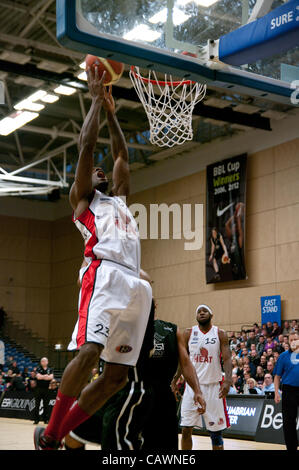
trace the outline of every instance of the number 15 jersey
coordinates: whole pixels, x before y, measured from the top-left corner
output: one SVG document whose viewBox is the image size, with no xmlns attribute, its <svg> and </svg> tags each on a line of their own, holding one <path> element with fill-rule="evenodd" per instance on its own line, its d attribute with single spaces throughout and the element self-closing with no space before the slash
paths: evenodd
<svg viewBox="0 0 299 470">
<path fill-rule="evenodd" d="M 218 327 L 214 326 L 206 333 L 203 333 L 197 325 L 192 327 L 190 338 L 188 344 L 190 356 L 190 359 L 195 368 L 200 384 L 207 384 L 219 382 L 222 380 L 222 372 L 220 358 L 221 360 L 221 354 L 219 334 Z"/>
</svg>

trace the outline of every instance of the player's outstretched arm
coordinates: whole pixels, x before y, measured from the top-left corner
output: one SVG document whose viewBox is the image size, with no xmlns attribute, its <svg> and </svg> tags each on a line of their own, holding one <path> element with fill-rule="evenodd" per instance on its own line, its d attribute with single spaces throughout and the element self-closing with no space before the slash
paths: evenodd
<svg viewBox="0 0 299 470">
<path fill-rule="evenodd" d="M 79 158 L 75 175 L 75 180 L 72 186 L 69 197 L 71 206 L 75 212 L 82 201 L 87 200 L 92 192 L 92 175 L 94 164 L 94 160 L 93 156 L 98 136 L 99 129 L 100 111 L 102 107 L 104 98 L 104 87 L 103 83 L 105 78 L 105 72 L 102 76 L 100 81 L 99 79 L 97 66 L 93 69 L 88 69 L 87 73 L 88 79 L 88 84 L 92 100 L 90 109 L 84 121 L 79 138 Z"/>
<path fill-rule="evenodd" d="M 115 105 L 112 93 L 112 88 L 110 85 L 109 90 L 105 89 L 105 97 L 103 105 L 107 115 L 108 128 L 110 134 L 112 150 L 112 155 L 114 163 L 112 178 L 113 182 L 112 193 L 116 196 L 129 196 L 129 157 L 128 150 L 125 138 L 118 121 L 115 112 Z"/>
<path fill-rule="evenodd" d="M 179 361 L 181 368 L 182 374 L 188 384 L 192 389 L 194 393 L 194 402 L 200 406 L 200 413 L 204 413 L 206 408 L 206 404 L 201 391 L 196 371 L 190 359 L 187 346 L 190 335 L 189 331 L 183 333 L 177 330 L 177 337 L 178 347 Z"/>
<path fill-rule="evenodd" d="M 225 398 L 229 391 L 230 387 L 232 383 L 232 371 L 231 352 L 229 346 L 229 342 L 227 334 L 224 330 L 219 330 L 220 347 L 222 360 L 223 360 L 223 367 L 225 375 L 225 379 L 221 385 L 219 394 L 219 398 Z"/>
</svg>

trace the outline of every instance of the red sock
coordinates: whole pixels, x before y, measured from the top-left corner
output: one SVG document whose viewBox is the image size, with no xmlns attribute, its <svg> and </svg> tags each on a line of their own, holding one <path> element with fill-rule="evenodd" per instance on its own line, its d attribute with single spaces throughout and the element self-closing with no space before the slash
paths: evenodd
<svg viewBox="0 0 299 470">
<path fill-rule="evenodd" d="M 58 392 L 55 405 L 52 411 L 50 420 L 48 425 L 45 430 L 45 435 L 50 437 L 58 441 L 59 433 L 59 429 L 62 423 L 62 422 L 71 406 L 76 401 L 76 397 L 72 397 L 62 394 L 59 389 Z"/>
<path fill-rule="evenodd" d="M 78 402 L 77 402 L 73 404 L 73 405 L 69 410 L 64 419 L 60 427 L 59 432 L 58 440 L 61 441 L 69 432 L 73 430 L 90 417 L 78 404 Z"/>
</svg>

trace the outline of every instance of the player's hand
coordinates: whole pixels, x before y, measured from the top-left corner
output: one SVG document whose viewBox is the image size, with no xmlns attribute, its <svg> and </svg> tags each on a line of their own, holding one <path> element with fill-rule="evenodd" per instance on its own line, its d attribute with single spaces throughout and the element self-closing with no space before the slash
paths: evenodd
<svg viewBox="0 0 299 470">
<path fill-rule="evenodd" d="M 220 387 L 219 394 L 219 398 L 221 399 L 225 398 L 228 393 L 230 388 L 230 384 L 229 382 L 225 380 L 221 385 Z"/>
<path fill-rule="evenodd" d="M 201 392 L 196 392 L 198 393 L 194 393 L 194 402 L 197 407 L 198 405 L 198 410 L 197 410 L 199 414 L 204 414 L 206 410 L 206 403 Z"/>
<path fill-rule="evenodd" d="M 113 114 L 115 113 L 115 103 L 114 99 L 112 95 L 112 85 L 108 86 L 110 87 L 105 87 L 104 93 L 104 97 L 103 106 L 107 113 L 108 112 L 109 112 Z"/>
<path fill-rule="evenodd" d="M 277 405 L 281 400 L 280 395 L 278 392 L 275 392 L 275 395 L 274 400 Z"/>
<path fill-rule="evenodd" d="M 178 384 L 178 380 L 174 379 L 173 379 L 171 383 L 171 389 L 174 395 L 177 402 L 180 400 L 181 396 L 181 394 L 179 390 Z"/>
<path fill-rule="evenodd" d="M 102 103 L 104 100 L 105 95 L 105 91 L 104 82 L 106 74 L 106 71 L 103 72 L 101 79 L 99 79 L 99 74 L 98 67 L 96 66 L 87 69 L 88 87 L 93 100 Z"/>
</svg>

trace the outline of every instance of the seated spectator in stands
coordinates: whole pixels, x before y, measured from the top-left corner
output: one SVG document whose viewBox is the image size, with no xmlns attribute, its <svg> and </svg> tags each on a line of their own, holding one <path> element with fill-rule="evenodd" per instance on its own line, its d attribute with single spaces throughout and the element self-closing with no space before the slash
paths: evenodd
<svg viewBox="0 0 299 470">
<path fill-rule="evenodd" d="M 283 341 L 283 335 L 281 335 L 283 334 L 279 335 L 277 344 L 276 345 L 274 351 L 278 352 L 280 354 L 285 351 L 284 350 L 284 349 L 282 345 Z"/>
<path fill-rule="evenodd" d="M 265 372 L 267 368 L 267 359 L 265 355 L 263 353 L 260 358 L 260 364 L 263 368 Z"/>
<path fill-rule="evenodd" d="M 6 389 L 5 379 L 1 376 L 0 377 L 0 394 L 4 392 Z"/>
<path fill-rule="evenodd" d="M 239 368 L 239 359 L 235 358 L 232 358 L 232 374 L 236 374 L 236 376 Z"/>
<path fill-rule="evenodd" d="M 298 330 L 298 325 L 297 320 L 292 320 L 291 325 L 291 332 L 297 332 Z"/>
<path fill-rule="evenodd" d="M 13 391 L 25 391 L 26 389 L 24 382 L 20 372 L 20 370 L 13 378 L 11 382 L 11 385 L 10 390 Z"/>
<path fill-rule="evenodd" d="M 255 377 L 254 377 L 258 385 L 262 385 L 264 381 L 265 372 L 262 366 L 258 365 L 260 366 L 257 366 Z"/>
<path fill-rule="evenodd" d="M 92 375 L 90 381 L 91 382 L 92 382 L 98 378 L 99 376 L 99 372 L 98 368 L 94 368 L 93 370 L 92 368 Z"/>
<path fill-rule="evenodd" d="M 239 357 L 241 357 L 242 351 L 245 347 L 246 349 L 246 345 L 244 341 L 241 341 L 239 345 L 239 354 L 238 352 Z"/>
<path fill-rule="evenodd" d="M 22 373 L 22 377 L 24 382 L 26 382 L 28 380 L 29 376 L 28 367 L 24 367 L 24 369 Z"/>
<path fill-rule="evenodd" d="M 239 343 L 238 339 L 234 336 L 232 336 L 230 342 L 230 350 L 233 351 L 233 350 L 235 351 L 236 350 Z"/>
<path fill-rule="evenodd" d="M 246 346 L 249 350 L 251 349 L 251 345 L 254 344 L 256 345 L 258 341 L 258 340 L 254 332 L 255 331 L 250 331 L 249 334 L 249 336 L 247 341 Z"/>
<path fill-rule="evenodd" d="M 275 365 L 278 359 L 280 354 L 279 352 L 275 350 L 273 353 L 274 363 Z"/>
<path fill-rule="evenodd" d="M 242 378 L 235 374 L 232 374 L 232 386 L 235 392 L 231 392 L 234 393 L 241 394 L 243 391 L 243 382 Z M 229 393 L 231 393 L 230 391 Z"/>
<path fill-rule="evenodd" d="M 49 389 L 52 390 L 56 391 L 57 389 L 58 391 L 58 384 L 56 380 L 54 379 L 50 382 L 49 387 Z"/>
<path fill-rule="evenodd" d="M 12 371 L 10 368 L 7 372 L 7 374 L 5 376 L 5 380 L 7 388 L 10 387 L 12 380 L 14 376 Z"/>
<path fill-rule="evenodd" d="M 245 346 L 241 351 L 240 356 L 242 358 L 247 357 L 248 355 L 248 350 Z"/>
<path fill-rule="evenodd" d="M 291 329 L 289 321 L 284 321 L 282 332 L 283 335 L 287 335 L 288 336 L 291 331 Z"/>
<path fill-rule="evenodd" d="M 266 350 L 270 348 L 273 350 L 273 349 L 275 346 L 273 339 L 270 336 L 268 337 L 267 338 L 265 346 L 264 351 L 268 351 Z"/>
<path fill-rule="evenodd" d="M 11 368 L 12 371 L 14 375 L 16 375 L 20 373 L 20 371 L 17 365 L 17 363 L 18 362 L 14 361 L 13 362 L 10 368 Z"/>
<path fill-rule="evenodd" d="M 249 355 L 250 361 L 255 367 L 256 368 L 260 363 L 260 357 L 258 355 L 256 350 L 254 349 L 252 349 Z"/>
<path fill-rule="evenodd" d="M 274 361 L 268 360 L 267 363 L 267 372 L 271 374 L 273 377 L 274 365 Z"/>
<path fill-rule="evenodd" d="M 37 381 L 36 377 L 36 373 L 34 370 L 30 372 L 30 375 L 27 382 L 27 391 L 34 391 L 35 387 L 36 389 Z"/>
<path fill-rule="evenodd" d="M 264 382 L 262 388 L 263 393 L 268 392 L 274 392 L 275 390 L 273 381 L 273 377 L 271 373 L 266 373 L 264 378 Z"/>
<path fill-rule="evenodd" d="M 236 374 L 232 374 L 232 382 L 228 393 L 231 394 L 237 394 L 239 393 L 237 388 L 236 385 L 237 384 L 239 379 L 237 375 Z"/>
<path fill-rule="evenodd" d="M 282 345 L 284 349 L 284 351 L 286 351 L 290 349 L 290 347 L 289 343 L 283 343 Z"/>
<path fill-rule="evenodd" d="M 273 329 L 271 335 L 272 338 L 278 338 L 278 337 L 281 333 L 282 332 L 282 328 L 283 327 L 279 326 L 278 322 L 274 321 L 276 322 L 273 322 Z"/>
<path fill-rule="evenodd" d="M 261 335 L 263 335 L 266 339 L 268 336 L 267 329 L 265 328 L 266 329 L 262 329 Z"/>
<path fill-rule="evenodd" d="M 245 356 L 243 359 L 243 364 L 244 364 L 243 368 L 244 370 L 245 366 L 249 366 L 250 374 L 252 378 L 255 375 L 256 371 L 256 365 L 252 363 L 249 356 Z"/>
<path fill-rule="evenodd" d="M 269 359 L 271 357 L 273 357 L 273 352 L 272 348 L 268 348 L 266 352 L 266 358 Z"/>
<path fill-rule="evenodd" d="M 14 357 L 13 356 L 9 356 L 9 357 L 5 365 L 8 369 L 11 369 L 12 365 L 14 361 Z"/>
<path fill-rule="evenodd" d="M 265 337 L 262 335 L 260 335 L 258 339 L 258 343 L 256 347 L 257 352 L 260 357 L 264 351 L 265 343 Z"/>
<path fill-rule="evenodd" d="M 271 336 L 273 329 L 273 325 L 271 321 L 268 321 L 266 324 L 266 326 L 267 336 Z"/>
<path fill-rule="evenodd" d="M 258 395 L 262 394 L 262 393 L 261 389 L 257 386 L 257 383 L 254 378 L 250 377 L 252 378 L 247 379 L 246 384 L 244 387 L 244 394 L 253 394 Z"/>
</svg>

